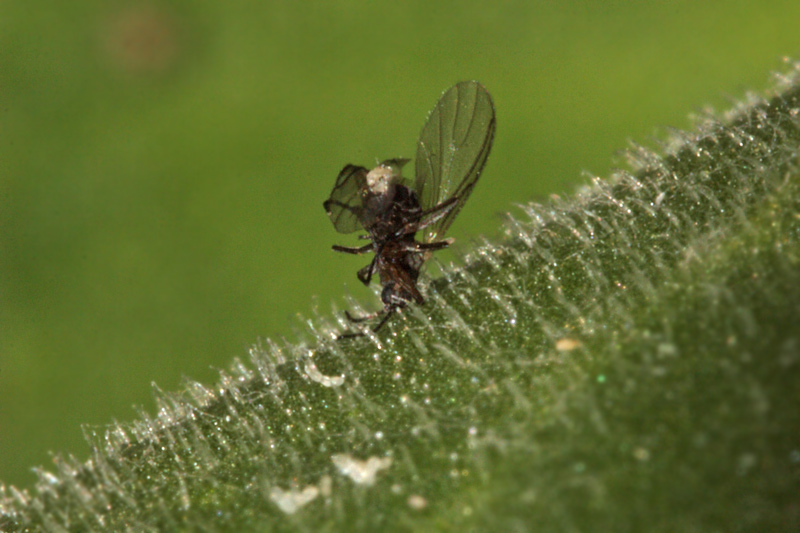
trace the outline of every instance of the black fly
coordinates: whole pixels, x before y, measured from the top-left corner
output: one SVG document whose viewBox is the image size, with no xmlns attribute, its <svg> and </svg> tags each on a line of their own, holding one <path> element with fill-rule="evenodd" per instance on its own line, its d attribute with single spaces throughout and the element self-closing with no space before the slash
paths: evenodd
<svg viewBox="0 0 800 533">
<path fill-rule="evenodd" d="M 350 233 L 362 229 L 368 233 L 359 237 L 372 242 L 360 247 L 332 246 L 335 251 L 356 254 L 374 252 L 373 260 L 356 274 L 360 280 L 367 286 L 376 272 L 383 287 L 381 297 L 384 308 L 377 313 L 356 318 L 345 312 L 350 322 L 360 322 L 384 315 L 373 329 L 376 333 L 397 310 L 404 308 L 411 302 L 422 304 L 424 300 L 416 285 L 422 266 L 432 252 L 448 247 L 454 240 L 442 238 L 475 186 L 490 152 L 496 125 L 493 102 L 487 90 L 475 80 L 457 83 L 446 91 L 431 112 L 419 138 L 416 157 L 416 174 L 413 186 L 401 176 L 401 170 L 409 159 L 392 159 L 384 161 L 372 170 L 349 164 L 340 172 L 329 198 L 323 204 L 336 230 L 341 233 Z M 347 333 L 339 337 L 357 337 L 364 333 Z M 424 232 L 421 241 L 415 240 L 418 231 Z"/>
</svg>

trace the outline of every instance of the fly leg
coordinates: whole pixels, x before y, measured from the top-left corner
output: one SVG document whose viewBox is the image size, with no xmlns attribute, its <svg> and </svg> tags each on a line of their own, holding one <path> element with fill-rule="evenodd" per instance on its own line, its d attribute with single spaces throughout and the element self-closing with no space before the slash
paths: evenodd
<svg viewBox="0 0 800 533">
<path fill-rule="evenodd" d="M 438 220 L 450 212 L 456 205 L 458 201 L 458 197 L 454 196 L 440 203 L 423 212 L 421 218 L 422 224 L 422 228 Z"/>
<path fill-rule="evenodd" d="M 351 315 L 349 311 L 345 311 L 345 314 L 348 320 L 353 323 L 361 323 L 376 318 L 385 313 L 385 309 L 380 311 L 360 317 L 355 317 Z M 366 335 L 363 330 L 358 332 L 351 332 L 340 334 L 336 339 L 345 339 L 361 337 Z M 388 318 L 388 313 L 386 313 L 387 316 L 381 319 L 380 325 L 382 325 Z"/>
<path fill-rule="evenodd" d="M 371 330 L 376 334 L 380 328 L 386 324 L 388 320 L 396 311 L 398 307 L 390 307 L 389 309 L 384 311 L 384 316 L 376 326 Z"/>
<path fill-rule="evenodd" d="M 354 317 L 349 311 L 345 311 L 345 314 L 348 320 L 353 323 L 359 323 L 374 319 L 384 313 L 384 310 L 381 311 L 362 316 L 363 317 Z"/>
<path fill-rule="evenodd" d="M 354 317 L 347 311 L 344 312 L 350 322 L 359 323 L 366 321 L 371 320 L 383 315 L 378 324 L 371 330 L 375 333 L 379 331 L 387 322 L 391 316 L 400 309 L 406 307 L 409 302 L 404 296 L 398 293 L 398 288 L 395 284 L 389 283 L 384 286 L 381 296 L 381 299 L 385 307 L 381 311 L 360 317 Z M 338 339 L 366 336 L 363 331 L 357 333 L 353 332 L 340 335 Z M 422 297 L 417 293 L 414 297 L 418 304 L 423 302 Z"/>
<path fill-rule="evenodd" d="M 415 233 L 438 221 L 447 215 L 457 204 L 458 198 L 455 196 L 423 212 L 418 219 L 405 225 L 398 234 L 402 235 Z"/>
<path fill-rule="evenodd" d="M 348 247 L 336 245 L 333 245 L 332 248 L 334 251 L 358 255 L 362 254 L 367 253 L 373 249 L 373 244 L 369 244 L 361 247 Z"/>
<path fill-rule="evenodd" d="M 378 259 L 380 258 L 383 251 L 384 246 L 382 243 L 375 252 L 375 254 L 370 264 L 358 271 L 357 276 L 358 278 L 364 285 L 368 286 L 374 273 L 376 269 Z"/>
<path fill-rule="evenodd" d="M 350 322 L 359 323 L 373 319 L 383 315 L 383 316 L 376 326 L 372 328 L 372 333 L 377 333 L 388 321 L 391 316 L 397 311 L 398 307 L 394 306 L 391 306 L 383 310 L 361 317 L 354 317 L 347 311 L 344 312 Z M 366 332 L 361 331 L 357 332 L 350 332 L 338 335 L 337 339 L 344 339 L 361 337 L 366 336 Z"/>
<path fill-rule="evenodd" d="M 386 309 L 359 317 L 354 317 L 349 311 L 345 310 L 345 315 L 350 322 L 356 324 L 374 319 L 385 313 Z M 365 332 L 362 331 L 358 332 L 351 332 L 340 334 L 336 339 L 344 339 L 361 337 L 365 336 Z M 386 316 L 381 320 L 381 324 L 386 321 Z"/>
<path fill-rule="evenodd" d="M 428 243 L 410 242 L 406 244 L 404 248 L 406 251 L 413 252 L 436 251 L 444 249 L 450 246 L 455 241 L 452 237 L 441 241 L 437 241 Z"/>
<path fill-rule="evenodd" d="M 366 267 L 358 271 L 357 276 L 360 281 L 365 285 L 369 285 L 371 278 L 374 273 L 377 259 L 383 247 L 380 247 L 377 251 L 370 264 Z M 332 248 L 334 251 L 358 255 L 364 254 L 374 250 L 374 245 L 372 243 L 359 247 L 347 247 L 338 245 L 334 245 Z M 371 238 L 368 236 L 360 236 L 366 239 Z"/>
</svg>

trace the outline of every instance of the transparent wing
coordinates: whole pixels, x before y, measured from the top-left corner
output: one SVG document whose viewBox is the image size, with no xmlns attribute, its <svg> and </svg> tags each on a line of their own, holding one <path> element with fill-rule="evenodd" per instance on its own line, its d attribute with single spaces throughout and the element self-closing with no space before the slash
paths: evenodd
<svg viewBox="0 0 800 533">
<path fill-rule="evenodd" d="M 465 81 L 457 84 L 446 91 L 431 112 L 421 133 L 417 148 L 415 186 L 423 210 L 428 210 L 451 198 L 456 198 L 454 207 L 444 216 L 424 229 L 423 242 L 429 242 L 441 237 L 452 223 L 476 184 L 490 152 L 496 125 L 494 106 L 491 97 L 486 88 L 476 81 Z"/>
<path fill-rule="evenodd" d="M 392 158 L 394 159 L 385 160 L 380 163 L 380 166 L 391 169 L 391 170 L 394 175 L 401 176 L 402 168 L 411 160 L 407 158 Z"/>
<path fill-rule="evenodd" d="M 339 174 L 333 189 L 328 199 L 322 204 L 336 229 L 339 233 L 350 233 L 362 228 L 360 221 L 362 210 L 361 191 L 366 185 L 367 168 L 347 164 Z"/>
</svg>

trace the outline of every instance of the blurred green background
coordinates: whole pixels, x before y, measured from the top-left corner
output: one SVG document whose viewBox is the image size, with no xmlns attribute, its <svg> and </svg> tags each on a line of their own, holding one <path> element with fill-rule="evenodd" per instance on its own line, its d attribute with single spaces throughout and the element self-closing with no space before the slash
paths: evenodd
<svg viewBox="0 0 800 533">
<path fill-rule="evenodd" d="M 690 128 L 689 114 L 708 104 L 723 109 L 746 89 L 768 87 L 768 72 L 781 68 L 782 56 L 800 53 L 800 1 L 569 2 L 138 2 L 134 1 L 0 3 L 0 481 L 29 487 L 37 464 L 50 470 L 52 451 L 88 457 L 80 425 L 101 429 L 113 420 L 133 420 L 137 405 L 152 413 L 151 381 L 175 391 L 185 376 L 212 385 L 218 372 L 260 337 L 292 337 L 315 308 L 324 313 L 348 291 L 360 299 L 372 298 L 354 277 L 363 260 L 330 251 L 332 243 L 353 244 L 353 239 L 335 233 L 321 206 L 342 166 L 348 162 L 370 165 L 380 158 L 414 155 L 415 141 L 426 116 L 444 89 L 462 79 L 480 79 L 495 97 L 499 130 L 485 175 L 451 232 L 463 247 L 473 235 L 496 235 L 501 213 L 522 202 L 552 193 L 569 194 L 588 172 L 605 176 L 630 139 L 647 144 L 667 126 Z"/>
</svg>

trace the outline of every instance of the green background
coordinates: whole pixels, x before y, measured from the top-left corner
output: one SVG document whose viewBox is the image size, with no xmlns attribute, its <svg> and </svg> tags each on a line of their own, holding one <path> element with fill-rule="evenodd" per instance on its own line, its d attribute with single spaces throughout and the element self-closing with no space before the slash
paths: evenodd
<svg viewBox="0 0 800 533">
<path fill-rule="evenodd" d="M 354 239 L 335 233 L 321 206 L 340 168 L 347 162 L 370 165 L 377 159 L 412 155 L 426 115 L 444 89 L 462 79 L 478 79 L 494 94 L 499 129 L 485 175 L 451 232 L 463 247 L 476 234 L 496 235 L 501 213 L 517 202 L 572 192 L 587 172 L 603 176 L 623 161 L 616 155 L 630 140 L 650 144 L 663 126 L 690 127 L 689 115 L 709 104 L 722 109 L 746 90 L 768 86 L 768 72 L 781 68 L 781 57 L 800 53 L 800 2 L 750 2 L 336 2 L 4 2 L 0 12 L 0 481 L 27 486 L 35 479 L 31 467 L 50 464 L 50 450 L 87 457 L 81 424 L 100 430 L 108 423 L 135 419 L 137 405 L 152 413 L 151 381 L 168 391 L 179 389 L 184 376 L 207 384 L 259 337 L 295 337 L 314 312 L 326 313 L 349 292 L 359 298 L 375 298 L 354 277 L 363 260 L 329 251 L 332 243 L 353 244 Z"/>
</svg>

